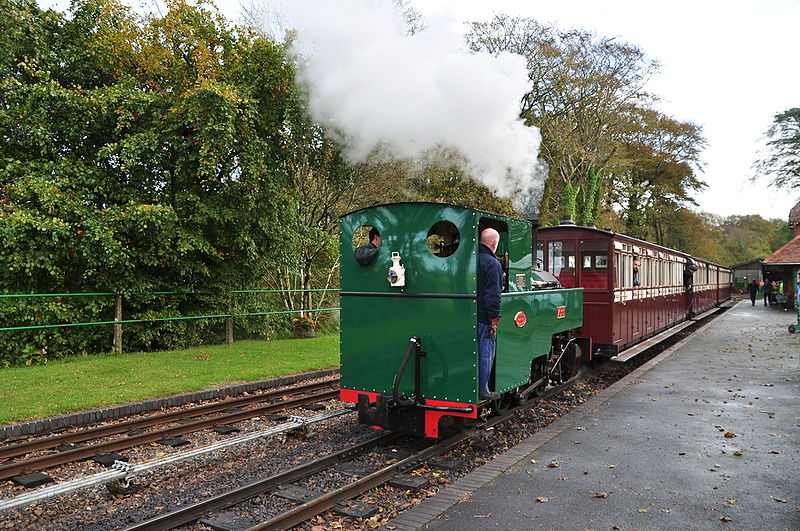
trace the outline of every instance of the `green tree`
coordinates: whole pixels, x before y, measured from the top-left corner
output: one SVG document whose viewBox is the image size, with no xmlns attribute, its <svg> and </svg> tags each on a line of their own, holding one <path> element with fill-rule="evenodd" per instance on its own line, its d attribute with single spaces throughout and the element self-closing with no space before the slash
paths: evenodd
<svg viewBox="0 0 800 531">
<path fill-rule="evenodd" d="M 9 0 L 2 5 L 0 46 L 12 53 L 0 59 L 0 190 L 0 284 L 6 292 L 137 292 L 179 289 L 210 294 L 158 299 L 130 298 L 128 316 L 146 318 L 224 308 L 218 294 L 236 286 L 248 287 L 264 276 L 289 235 L 282 212 L 288 179 L 280 167 L 286 98 L 294 84 L 294 71 L 282 47 L 248 31 L 233 28 L 207 3 L 170 2 L 165 15 L 141 17 L 112 0 L 74 0 L 71 17 L 40 9 L 30 0 Z M 107 328 L 81 332 L 40 332 L 0 338 L 60 354 L 108 349 Z M 110 318 L 108 305 L 87 305 L 85 314 L 67 300 L 45 306 L 3 306 L 4 322 L 54 322 Z M 216 336 L 220 323 L 199 322 L 190 324 L 166 323 L 130 337 L 134 348 L 163 348 Z M 20 352 L 7 343 L 2 352 Z"/>
<path fill-rule="evenodd" d="M 642 88 L 657 68 L 657 64 L 647 59 L 642 51 L 633 45 L 579 30 L 562 31 L 534 20 L 499 15 L 489 22 L 473 23 L 466 41 L 472 50 L 493 53 L 510 52 L 522 55 L 528 62 L 530 90 L 522 99 L 520 115 L 528 123 L 540 128 L 542 135 L 540 155 L 550 168 L 539 215 L 546 222 L 555 222 L 563 211 L 582 216 L 597 210 L 597 203 L 581 209 L 579 203 L 593 195 L 592 191 L 602 184 L 587 182 L 605 175 L 607 164 L 615 152 L 617 139 L 627 128 L 626 109 L 633 104 L 643 104 L 653 99 Z"/>
<path fill-rule="evenodd" d="M 695 124 L 677 121 L 654 110 L 636 107 L 631 107 L 626 114 L 630 124 L 625 134 L 621 135 L 614 155 L 608 164 L 610 189 L 608 194 L 625 224 L 625 231 L 634 236 L 664 244 L 672 230 L 673 213 L 694 202 L 690 194 L 706 186 L 697 176 L 702 167 L 700 155 L 705 143 L 699 127 Z"/>
<path fill-rule="evenodd" d="M 767 130 L 767 145 L 768 151 L 765 156 L 754 164 L 756 171 L 755 179 L 765 176 L 771 177 L 771 185 L 777 188 L 784 188 L 791 190 L 800 188 L 800 107 L 795 107 L 774 115 L 773 125 Z"/>
<path fill-rule="evenodd" d="M 735 216 L 717 220 L 717 224 L 723 235 L 720 242 L 730 256 L 730 265 L 758 258 L 765 258 L 791 239 L 792 235 L 786 222 L 778 219 L 765 219 L 758 215 Z"/>
<path fill-rule="evenodd" d="M 463 170 L 458 166 L 449 167 L 429 165 L 408 179 L 408 191 L 413 199 L 421 201 L 427 201 L 466 206 L 511 216 L 519 216 L 518 212 L 514 210 L 512 200 L 505 198 L 499 198 L 487 187 L 464 175 Z"/>
</svg>

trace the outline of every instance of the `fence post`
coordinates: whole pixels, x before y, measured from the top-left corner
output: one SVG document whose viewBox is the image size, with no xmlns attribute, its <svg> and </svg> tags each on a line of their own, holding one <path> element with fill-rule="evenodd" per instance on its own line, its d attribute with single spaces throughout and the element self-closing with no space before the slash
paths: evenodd
<svg viewBox="0 0 800 531">
<path fill-rule="evenodd" d="M 228 297 L 227 312 L 230 316 L 226 318 L 226 344 L 233 344 L 234 342 L 233 320 L 232 303 L 232 298 L 230 293 Z"/>
<path fill-rule="evenodd" d="M 122 341 L 123 324 L 114 324 L 114 349 L 117 354 L 121 354 L 123 350 Z M 122 307 L 123 299 L 122 295 L 116 295 L 115 314 L 115 321 L 122 321 Z"/>
</svg>

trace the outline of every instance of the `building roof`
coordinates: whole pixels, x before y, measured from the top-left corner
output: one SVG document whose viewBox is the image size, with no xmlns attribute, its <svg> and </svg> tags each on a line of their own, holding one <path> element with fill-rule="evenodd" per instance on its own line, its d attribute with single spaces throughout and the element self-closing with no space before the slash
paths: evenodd
<svg viewBox="0 0 800 531">
<path fill-rule="evenodd" d="M 730 269 L 736 270 L 739 269 L 743 269 L 753 267 L 757 269 L 760 268 L 761 264 L 764 260 L 763 258 L 758 258 L 749 261 L 743 262 L 730 266 Z"/>
<path fill-rule="evenodd" d="M 790 210 L 788 221 L 791 228 L 795 226 L 800 225 L 800 201 Z"/>
<path fill-rule="evenodd" d="M 800 266 L 800 234 L 798 234 L 790 241 L 778 249 L 763 262 L 764 265 L 785 265 Z"/>
</svg>

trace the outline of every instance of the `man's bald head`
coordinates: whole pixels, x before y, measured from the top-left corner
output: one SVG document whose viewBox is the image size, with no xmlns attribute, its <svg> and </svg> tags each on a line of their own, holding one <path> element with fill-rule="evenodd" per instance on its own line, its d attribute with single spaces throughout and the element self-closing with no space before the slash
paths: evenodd
<svg viewBox="0 0 800 531">
<path fill-rule="evenodd" d="M 494 229 L 490 228 L 485 228 L 481 233 L 480 239 L 480 243 L 485 245 L 494 253 L 498 246 L 500 240 L 500 236 L 498 232 Z"/>
</svg>

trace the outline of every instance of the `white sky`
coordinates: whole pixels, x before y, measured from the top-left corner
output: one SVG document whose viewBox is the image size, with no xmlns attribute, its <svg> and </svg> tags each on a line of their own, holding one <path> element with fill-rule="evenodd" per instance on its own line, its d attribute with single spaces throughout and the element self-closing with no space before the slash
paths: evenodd
<svg viewBox="0 0 800 531">
<path fill-rule="evenodd" d="M 638 0 L 411 0 L 425 14 L 449 9 L 460 21 L 487 20 L 495 13 L 529 17 L 564 28 L 581 27 L 603 36 L 616 37 L 640 47 L 648 56 L 661 64 L 661 73 L 647 88 L 662 97 L 661 110 L 678 120 L 694 122 L 702 126 L 709 145 L 702 156 L 706 166 L 702 178 L 709 186 L 697 199 L 700 210 L 724 216 L 758 214 L 764 217 L 786 219 L 791 208 L 800 198 L 799 194 L 767 188 L 766 181 L 754 184 L 747 181 L 752 174 L 751 166 L 763 144 L 763 134 L 772 122 L 774 114 L 800 105 L 800 70 L 799 66 L 800 38 L 796 25 L 800 19 L 800 0 L 674 0 L 656 3 Z M 227 18 L 238 20 L 240 0 L 215 0 Z M 69 0 L 39 0 L 40 5 L 64 10 Z M 147 4 L 150 0 L 132 0 L 131 5 Z"/>
</svg>

